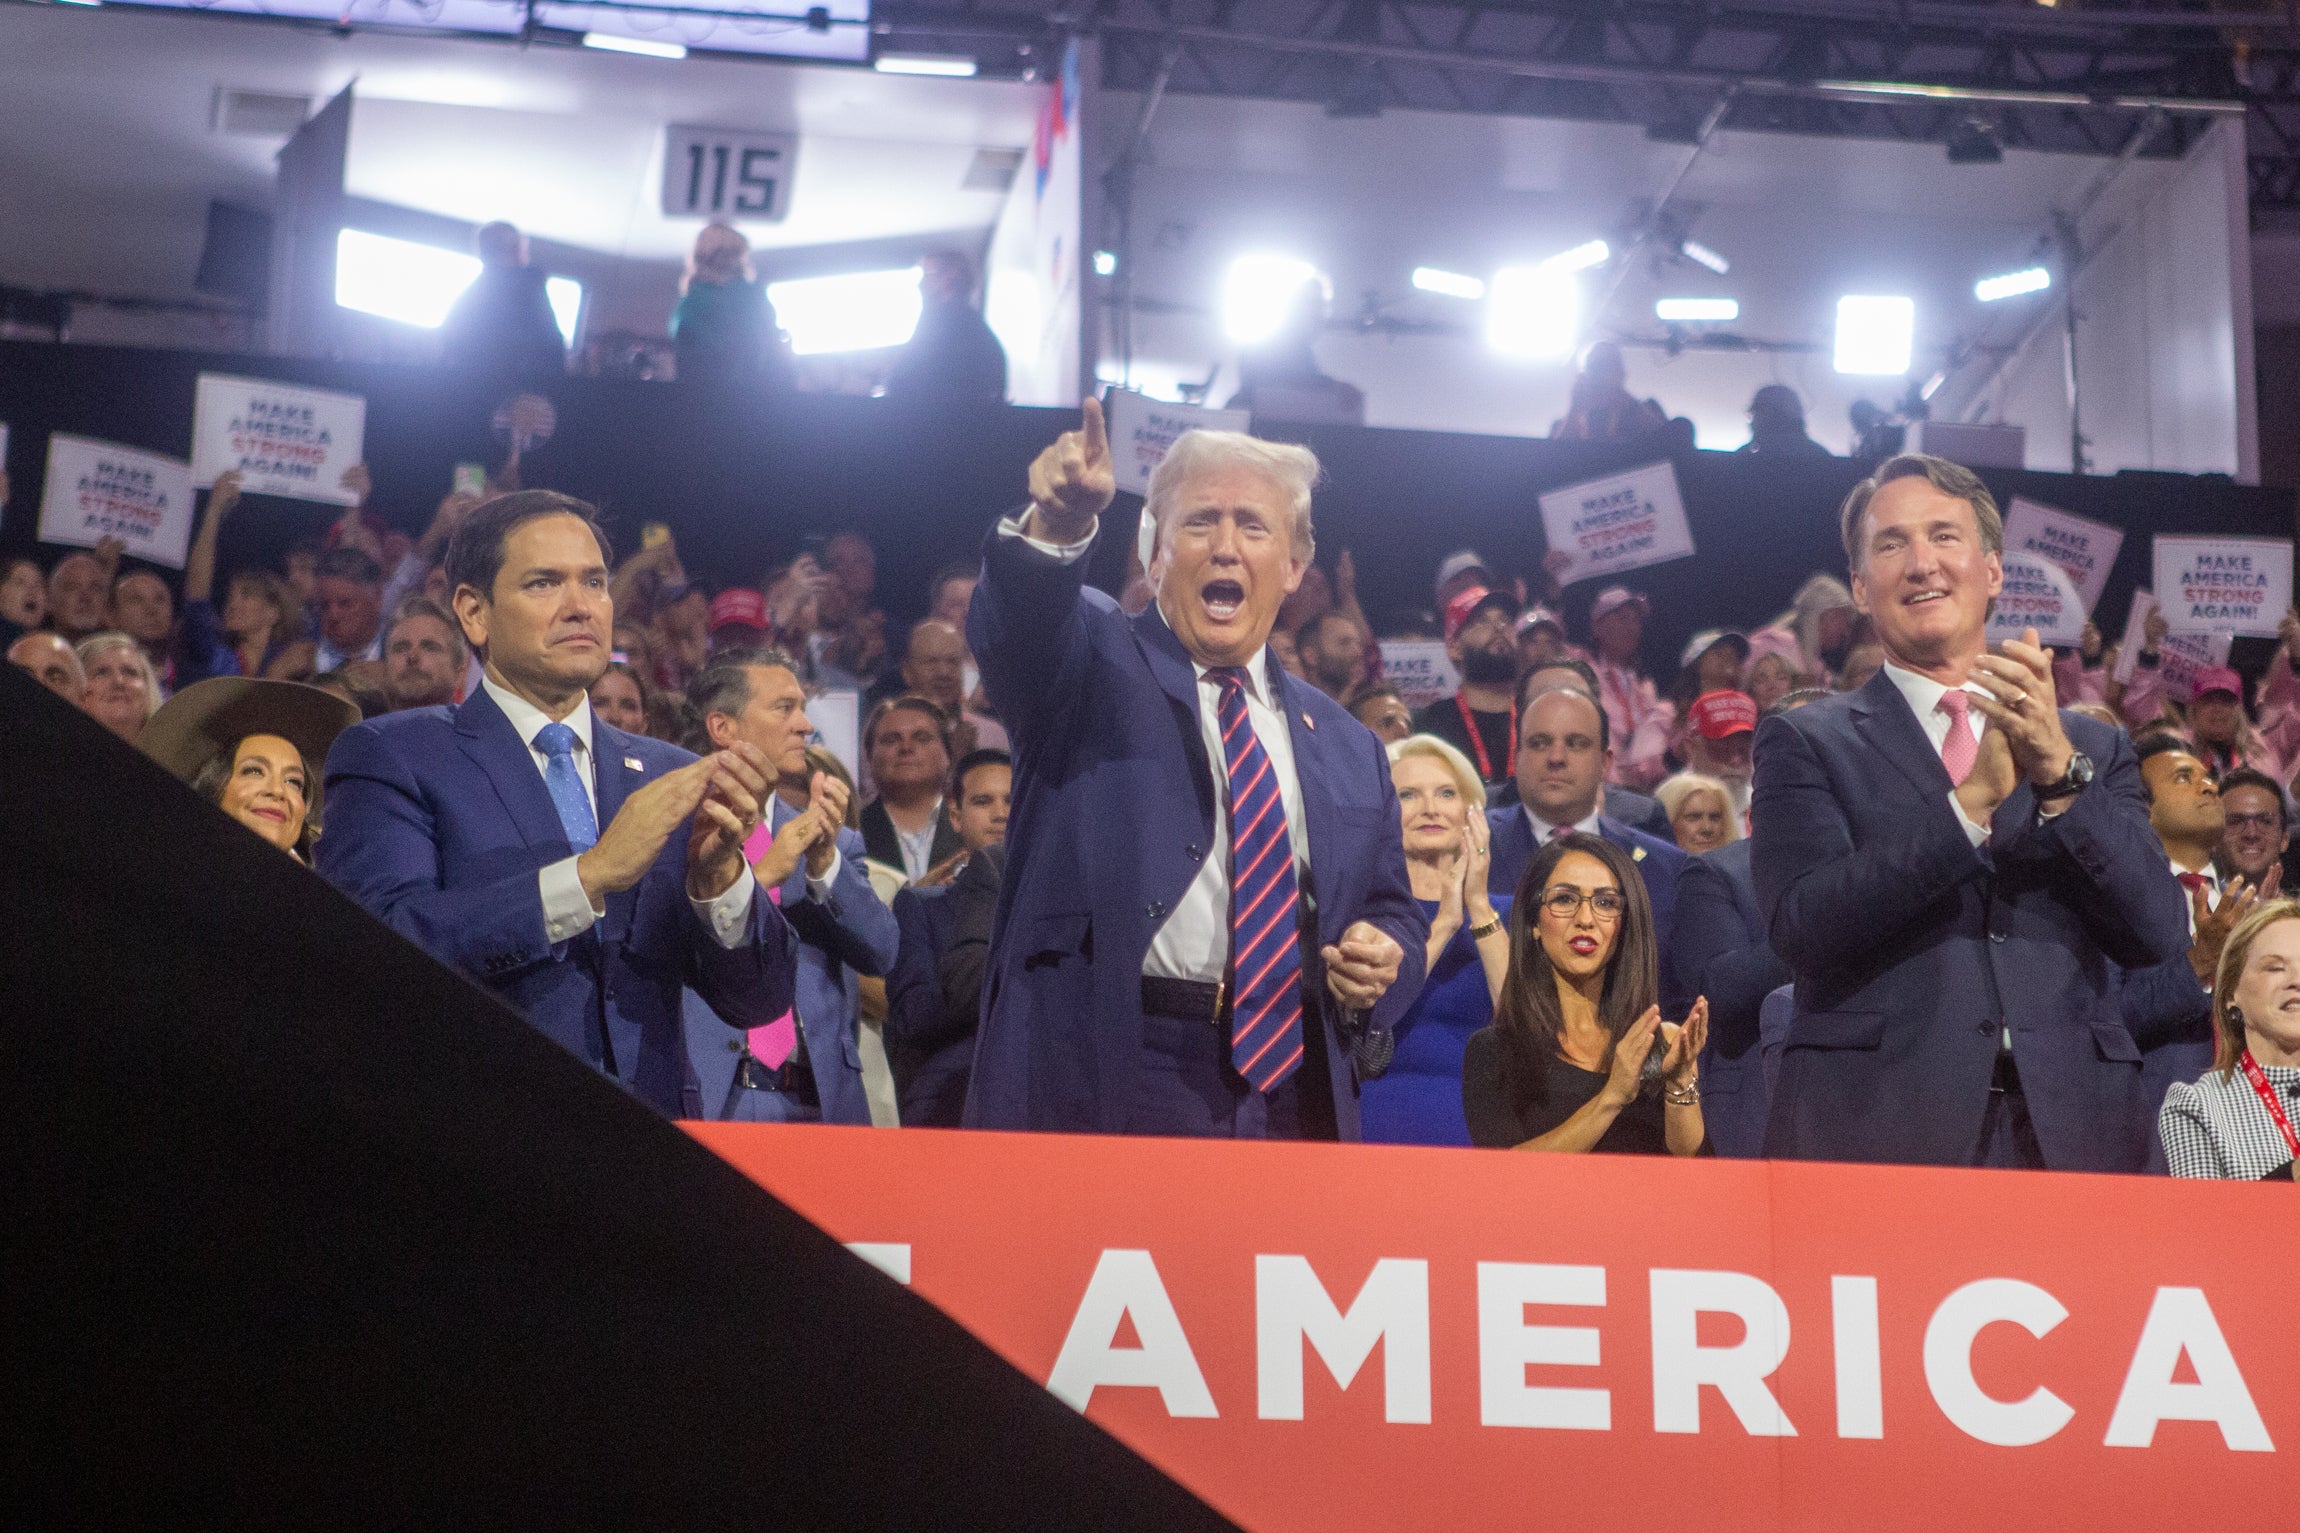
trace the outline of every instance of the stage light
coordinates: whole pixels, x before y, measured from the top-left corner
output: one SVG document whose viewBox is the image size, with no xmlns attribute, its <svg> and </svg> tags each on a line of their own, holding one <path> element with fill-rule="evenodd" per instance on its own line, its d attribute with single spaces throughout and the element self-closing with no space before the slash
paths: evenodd
<svg viewBox="0 0 2300 1533">
<path fill-rule="evenodd" d="M 1833 366 L 1840 375 L 1904 376 L 1909 369 L 1913 348 L 1914 300 L 1904 297 L 1877 296 L 1844 296 L 1838 301 Z"/>
<path fill-rule="evenodd" d="M 674 60 L 685 59 L 688 49 L 682 44 L 621 36 L 608 33 L 586 32 L 581 40 L 586 48 Z"/>
<path fill-rule="evenodd" d="M 915 331 L 922 308 L 921 267 L 789 280 L 768 284 L 767 293 L 779 324 L 790 336 L 794 355 L 805 355 L 878 349 L 905 344 Z"/>
<path fill-rule="evenodd" d="M 1505 354 L 1532 359 L 1555 360 L 1571 357 L 1578 338 L 1581 295 L 1573 271 L 1553 260 L 1539 265 L 1504 268 L 1496 272 L 1489 289 L 1487 331 L 1489 345 Z"/>
<path fill-rule="evenodd" d="M 1269 338 L 1283 325 L 1303 285 L 1321 280 L 1317 269 L 1307 262 L 1288 256 L 1260 253 L 1237 257 L 1230 265 L 1225 281 L 1221 307 L 1224 332 L 1234 341 L 1250 345 Z"/>
<path fill-rule="evenodd" d="M 1920 390 L 1920 399 L 1929 402 L 1939 390 L 1948 381 L 1948 374 L 1946 370 L 1935 372 L 1925 383 Z"/>
<path fill-rule="evenodd" d="M 575 279 L 554 275 L 545 280 L 547 300 L 565 344 L 571 350 L 574 346 L 583 297 L 583 288 Z"/>
<path fill-rule="evenodd" d="M 1686 258 L 1720 275 L 1729 273 L 1730 265 L 1726 258 L 1717 252 L 1688 238 L 1680 243 L 1679 252 Z"/>
<path fill-rule="evenodd" d="M 1567 272 L 1579 271 L 1605 265 L 1611 258 L 1610 247 L 1604 239 L 1594 239 L 1550 258 L 1543 265 Z"/>
<path fill-rule="evenodd" d="M 105 0 L 59 0 L 60 3 L 91 7 L 100 6 Z"/>
<path fill-rule="evenodd" d="M 1738 301 L 1728 298 L 1665 298 L 1657 301 L 1655 306 L 1656 318 L 1673 323 L 1729 322 L 1739 318 Z"/>
<path fill-rule="evenodd" d="M 1118 259 L 1115 253 L 1107 250 L 1098 250 L 1093 253 L 1092 260 L 1093 271 L 1098 276 L 1107 278 L 1115 274 L 1118 264 Z"/>
<path fill-rule="evenodd" d="M 978 60 L 965 56 L 912 54 L 881 54 L 874 61 L 874 69 L 886 73 L 963 78 L 974 76 L 978 70 Z"/>
<path fill-rule="evenodd" d="M 1485 296 L 1487 284 L 1478 278 L 1437 268 L 1423 266 L 1414 268 L 1410 280 L 1416 289 L 1440 295 L 1474 301 Z"/>
<path fill-rule="evenodd" d="M 425 328 L 438 328 L 454 301 L 481 271 L 481 262 L 470 254 L 352 229 L 339 230 L 335 298 L 339 306 Z"/>
<path fill-rule="evenodd" d="M 2051 276 L 2047 269 L 2040 266 L 1976 281 L 1974 290 L 1977 300 L 1991 302 L 2044 290 L 2051 286 Z"/>
</svg>

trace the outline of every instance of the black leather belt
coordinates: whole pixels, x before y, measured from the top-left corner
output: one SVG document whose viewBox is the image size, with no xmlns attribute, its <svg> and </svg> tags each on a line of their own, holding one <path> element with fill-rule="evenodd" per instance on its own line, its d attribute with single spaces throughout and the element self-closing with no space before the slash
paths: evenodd
<svg viewBox="0 0 2300 1533">
<path fill-rule="evenodd" d="M 2024 1095 L 2023 1089 L 2013 1055 L 2007 1050 L 1997 1055 L 1990 1090 L 2010 1095 Z"/>
<path fill-rule="evenodd" d="M 1191 981 L 1146 975 L 1141 978 L 1141 999 L 1144 1012 L 1150 1015 L 1215 1024 L 1225 1021 L 1230 1015 L 1230 999 L 1226 984 Z"/>
<path fill-rule="evenodd" d="M 799 1046 L 779 1067 L 770 1068 L 746 1050 L 738 1062 L 735 1083 L 740 1089 L 772 1091 L 786 1095 L 803 1105 L 820 1107 L 818 1087 L 804 1048 Z"/>
</svg>

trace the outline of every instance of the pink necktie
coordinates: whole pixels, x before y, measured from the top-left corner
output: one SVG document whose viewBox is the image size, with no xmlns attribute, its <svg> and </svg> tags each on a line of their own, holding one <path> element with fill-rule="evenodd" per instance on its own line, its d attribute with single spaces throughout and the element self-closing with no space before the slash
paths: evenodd
<svg viewBox="0 0 2300 1533">
<path fill-rule="evenodd" d="M 746 1031 L 747 1047 L 752 1056 L 769 1069 L 779 1068 L 796 1048 L 795 1012 L 787 1012 L 770 1023 Z M 769 823 L 771 813 L 756 829 L 744 846 L 745 862 L 756 862 L 771 845 L 773 832 Z M 779 886 L 765 891 L 771 902 L 779 908 L 782 890 Z"/>
<path fill-rule="evenodd" d="M 1949 715 L 1949 727 L 1941 748 L 1941 758 L 1954 786 L 1961 786 L 1977 763 L 1978 742 L 1969 722 L 1970 694 L 1961 689 L 1953 689 L 1944 693 L 1938 707 Z"/>
</svg>

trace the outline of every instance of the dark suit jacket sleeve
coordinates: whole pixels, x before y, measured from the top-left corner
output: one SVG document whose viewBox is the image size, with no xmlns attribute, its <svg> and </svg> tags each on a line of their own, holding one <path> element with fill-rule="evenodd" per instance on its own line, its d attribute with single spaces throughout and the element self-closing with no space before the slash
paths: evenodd
<svg viewBox="0 0 2300 1533">
<path fill-rule="evenodd" d="M 754 891 L 747 938 L 732 948 L 725 947 L 686 895 L 682 873 L 678 909 L 688 937 L 687 982 L 721 1018 L 732 1027 L 747 1029 L 766 1025 L 794 1008 L 797 970 L 797 934 L 761 888 Z M 674 835 L 675 855 L 683 859 L 684 836 Z"/>
<path fill-rule="evenodd" d="M 1021 539 L 1001 536 L 995 527 L 986 540 L 981 578 L 968 615 L 966 635 L 998 715 L 1020 747 L 1040 738 L 1072 700 L 1089 661 L 1090 643 L 1080 605 L 1089 558 L 1086 554 L 1065 563 L 1040 552 Z"/>
<path fill-rule="evenodd" d="M 1371 852 L 1373 859 L 1364 904 L 1349 916 L 1350 921 L 1365 920 L 1397 941 L 1404 953 L 1397 976 L 1367 1020 L 1373 1031 L 1392 1031 L 1418 998 L 1426 977 L 1428 920 L 1412 893 L 1402 842 L 1402 819 L 1385 755 L 1371 735 L 1361 730 L 1367 748 L 1368 767 L 1383 810 Z"/>
<path fill-rule="evenodd" d="M 971 859 L 953 884 L 948 898 L 953 902 L 951 941 L 939 960 L 939 983 L 945 1014 L 971 1027 L 978 1016 L 1005 853 L 1003 845 L 989 848 Z"/>
<path fill-rule="evenodd" d="M 1895 936 L 1945 892 L 1982 870 L 1982 860 L 1944 798 L 1937 812 L 1909 817 L 1891 840 L 1873 835 L 1856 851 L 1850 821 L 1814 749 L 1788 715 L 1765 721 L 1756 741 L 1753 874 L 1774 952 L 1796 972 L 1820 972 Z"/>
<path fill-rule="evenodd" d="M 375 916 L 436 957 L 472 975 L 497 981 L 552 958 L 543 912 L 538 862 L 488 881 L 445 888 L 432 813 L 416 774 L 388 739 L 371 729 L 356 727 L 337 737 L 328 757 L 325 786 L 328 830 L 316 842 L 316 870 Z"/>
<path fill-rule="evenodd" d="M 822 903 L 809 897 L 803 861 L 783 896 L 782 911 L 801 939 L 815 945 L 861 975 L 888 976 L 896 962 L 900 937 L 893 912 L 876 896 L 863 865 L 866 852 L 861 834 L 842 828 L 837 837 L 840 865 Z"/>
<path fill-rule="evenodd" d="M 2021 827 L 2012 837 L 1999 834 L 2000 860 L 2053 857 L 2067 902 L 2109 959 L 2131 970 L 2152 966 L 2184 956 L 2188 947 L 2188 913 L 2182 889 L 2169 872 L 2162 846 L 2151 826 L 2146 796 L 2135 753 L 2126 735 L 2102 727 L 2078 746 L 2098 751 L 2096 781 L 2077 794 L 2063 815 Z"/>
<path fill-rule="evenodd" d="M 887 977 L 888 1005 L 886 1032 L 889 1040 L 914 1047 L 938 1042 L 951 1031 L 944 1024 L 942 999 L 936 973 L 937 956 L 927 905 L 928 898 L 950 899 L 949 893 L 933 897 L 908 887 L 896 891 L 892 912 L 900 933 L 900 949 L 894 966 Z"/>
<path fill-rule="evenodd" d="M 2138 1046 L 2145 1051 L 2183 1039 L 2211 1010 L 2211 1001 L 2196 978 L 2192 967 L 2185 957 L 2139 970 L 2121 970 L 2119 1003 L 2122 1020 Z"/>
<path fill-rule="evenodd" d="M 1736 1058 L 1755 1044 L 1764 995 L 1793 979 L 1788 969 L 1762 941 L 1752 941 L 1726 873 L 1697 857 L 1679 875 L 1670 955 L 1681 992 L 1709 999 L 1712 1034 L 1720 1053 Z"/>
</svg>

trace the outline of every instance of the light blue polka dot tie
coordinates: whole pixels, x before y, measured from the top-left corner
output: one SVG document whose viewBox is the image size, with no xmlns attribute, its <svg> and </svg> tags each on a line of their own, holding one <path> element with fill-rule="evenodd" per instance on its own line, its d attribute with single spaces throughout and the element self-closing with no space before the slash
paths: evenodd
<svg viewBox="0 0 2300 1533">
<path fill-rule="evenodd" d="M 592 848 L 598 841 L 597 817 L 574 760 L 575 732 L 564 723 L 553 722 L 545 725 L 535 736 L 534 745 L 548 758 L 544 779 L 571 847 L 577 854 Z"/>
</svg>

